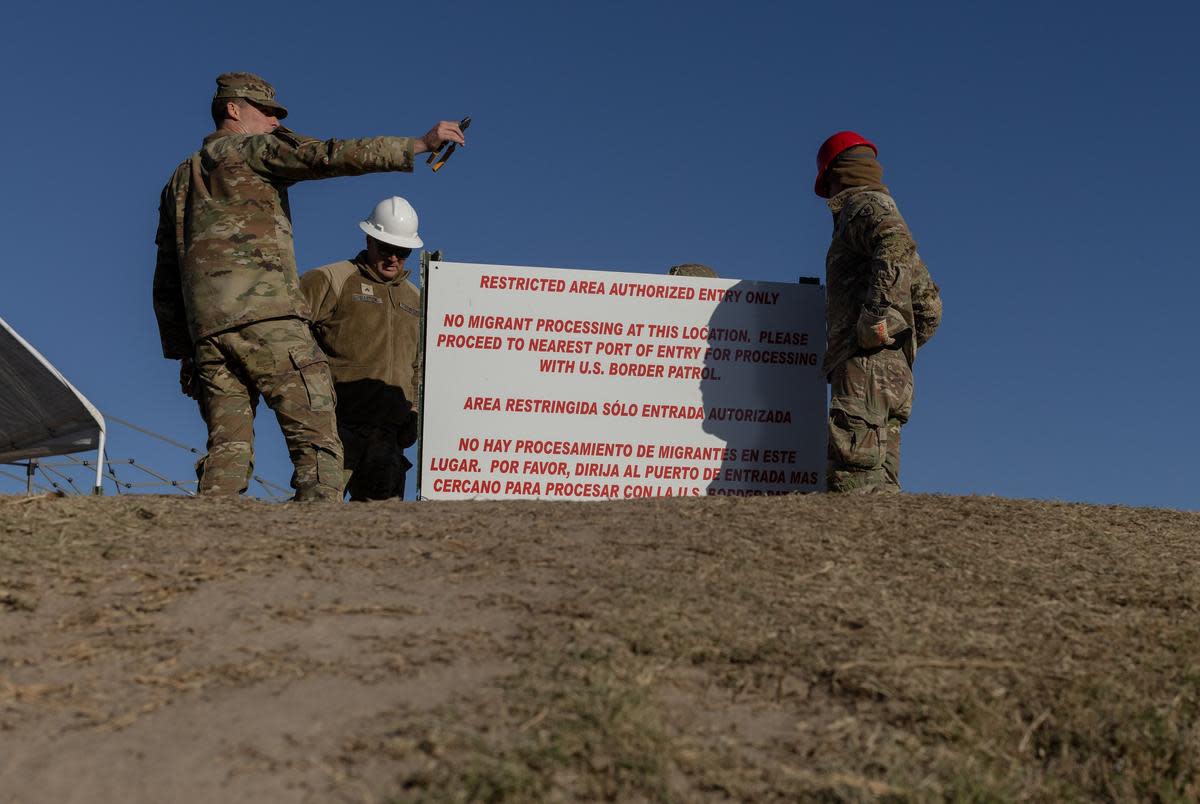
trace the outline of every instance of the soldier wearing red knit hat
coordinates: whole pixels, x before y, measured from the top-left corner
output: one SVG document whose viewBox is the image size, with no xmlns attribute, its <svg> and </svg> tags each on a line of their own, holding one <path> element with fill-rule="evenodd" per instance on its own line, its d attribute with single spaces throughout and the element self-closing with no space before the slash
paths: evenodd
<svg viewBox="0 0 1200 804">
<path fill-rule="evenodd" d="M 857 133 L 846 131 L 832 135 L 821 145 L 817 157 L 816 195 L 826 198 L 834 219 L 834 230 L 826 261 L 826 302 L 827 348 L 823 369 L 831 385 L 828 455 L 828 485 L 831 492 L 899 492 L 900 428 L 910 417 L 913 393 L 912 368 L 918 348 L 930 338 L 940 323 L 942 306 L 938 288 L 921 259 L 910 232 L 886 186 L 876 146 Z"/>
</svg>

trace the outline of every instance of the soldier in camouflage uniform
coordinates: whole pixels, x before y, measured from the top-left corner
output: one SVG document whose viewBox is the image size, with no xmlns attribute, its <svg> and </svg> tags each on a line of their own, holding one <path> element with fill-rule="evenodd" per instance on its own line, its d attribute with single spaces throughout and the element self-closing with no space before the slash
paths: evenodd
<svg viewBox="0 0 1200 804">
<path fill-rule="evenodd" d="M 900 428 L 910 417 L 913 393 L 912 367 L 918 349 L 931 337 L 941 321 L 942 304 L 938 290 L 888 189 L 884 186 L 875 146 L 851 131 L 832 135 L 818 151 L 817 195 L 826 198 L 834 219 L 833 239 L 827 254 L 827 349 L 823 369 L 831 384 L 828 454 L 828 487 L 835 492 L 899 492 Z"/>
<path fill-rule="evenodd" d="M 345 484 L 353 502 L 404 497 L 405 474 L 411 466 L 403 451 L 416 442 L 418 426 L 417 397 L 420 374 L 421 296 L 404 265 L 414 249 L 423 245 L 417 231 L 417 214 L 404 198 L 394 197 L 383 200 L 359 227 L 367 233 L 366 247 L 352 259 L 316 268 L 302 275 L 299 282 L 312 312 L 312 327 L 318 343 L 329 358 L 337 399 L 337 426 L 345 451 Z"/>
<path fill-rule="evenodd" d="M 333 389 L 327 361 L 308 329 L 309 309 L 300 291 L 295 263 L 287 188 L 297 181 L 388 171 L 412 171 L 414 154 L 439 147 L 445 140 L 464 142 L 457 123 L 441 122 L 421 138 L 391 137 L 322 141 L 302 136 L 278 125 L 287 114 L 269 83 L 250 72 L 218 75 L 211 111 L 217 130 L 205 138 L 202 148 L 179 166 L 163 190 L 160 202 L 153 298 L 165 358 L 181 360 L 181 381 L 196 389 L 208 432 L 208 449 L 199 486 L 200 493 L 237 494 L 246 490 L 252 460 L 253 414 L 260 394 L 277 415 L 294 467 L 292 482 L 297 500 L 342 499 L 342 446 L 335 430 Z"/>
</svg>

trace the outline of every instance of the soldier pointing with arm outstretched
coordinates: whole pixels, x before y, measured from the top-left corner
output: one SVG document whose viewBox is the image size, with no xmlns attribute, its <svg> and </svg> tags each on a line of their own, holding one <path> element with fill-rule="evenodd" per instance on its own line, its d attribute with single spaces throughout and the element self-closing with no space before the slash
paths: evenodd
<svg viewBox="0 0 1200 804">
<path fill-rule="evenodd" d="M 252 460 L 253 416 L 259 395 L 276 412 L 294 467 L 295 500 L 341 500 L 343 447 L 337 435 L 329 364 L 309 331 L 310 310 L 300 289 L 295 262 L 287 187 L 298 181 L 389 171 L 412 172 L 414 155 L 440 147 L 446 141 L 464 143 L 458 123 L 441 122 L 420 138 L 388 136 L 324 141 L 298 135 L 278 123 L 288 114 L 268 82 L 248 72 L 220 74 L 211 109 L 216 130 L 205 138 L 202 148 L 178 166 L 161 194 L 153 298 L 165 358 L 181 360 L 181 377 L 194 367 L 194 384 L 208 431 L 208 450 L 198 490 L 208 494 L 239 494 L 246 489 Z"/>
</svg>

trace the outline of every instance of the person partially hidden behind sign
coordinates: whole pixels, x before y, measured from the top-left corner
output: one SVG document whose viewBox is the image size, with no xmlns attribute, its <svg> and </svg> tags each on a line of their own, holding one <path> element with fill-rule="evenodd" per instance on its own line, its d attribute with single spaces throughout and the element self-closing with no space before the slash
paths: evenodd
<svg viewBox="0 0 1200 804">
<path fill-rule="evenodd" d="M 366 234 L 366 248 L 351 260 L 318 267 L 300 276 L 300 287 L 311 308 L 313 335 L 328 357 L 336 395 L 336 420 L 345 451 L 346 488 L 352 502 L 403 497 L 406 471 L 412 466 L 402 452 L 416 441 L 418 429 L 417 390 L 420 367 L 420 292 L 410 280 L 405 265 L 413 249 L 424 245 L 418 234 L 418 216 L 405 198 L 393 197 L 381 201 L 359 226 Z"/>
<path fill-rule="evenodd" d="M 700 277 L 707 278 L 717 278 L 718 276 L 714 269 L 706 265 L 697 263 L 682 263 L 684 264 L 674 265 L 668 270 L 668 274 L 674 276 Z"/>
</svg>

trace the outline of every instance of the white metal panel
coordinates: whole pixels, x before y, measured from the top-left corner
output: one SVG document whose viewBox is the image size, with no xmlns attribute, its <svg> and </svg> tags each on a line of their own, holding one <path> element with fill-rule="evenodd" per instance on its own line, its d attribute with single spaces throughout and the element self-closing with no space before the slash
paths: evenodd
<svg viewBox="0 0 1200 804">
<path fill-rule="evenodd" d="M 824 347 L 824 295 L 821 286 L 597 271 L 435 262 L 428 269 L 420 494 L 431 499 L 502 498 L 578 499 L 813 491 L 823 488 L 826 445 L 826 384 L 820 370 Z"/>
</svg>

